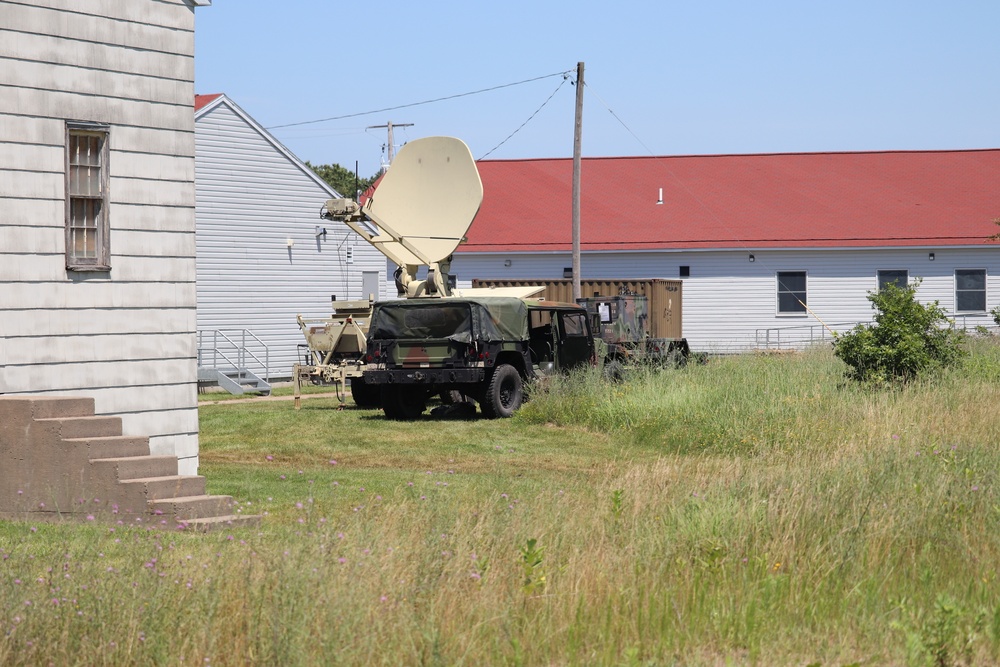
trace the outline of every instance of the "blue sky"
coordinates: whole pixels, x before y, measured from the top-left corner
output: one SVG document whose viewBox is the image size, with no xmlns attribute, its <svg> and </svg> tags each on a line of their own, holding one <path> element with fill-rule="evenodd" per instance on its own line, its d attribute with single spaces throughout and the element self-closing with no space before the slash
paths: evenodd
<svg viewBox="0 0 1000 667">
<path fill-rule="evenodd" d="M 224 92 L 265 127 L 386 109 L 542 77 L 532 82 L 450 100 L 326 122 L 271 130 L 298 157 L 317 163 L 359 164 L 362 176 L 375 173 L 384 155 L 387 131 L 366 126 L 414 123 L 395 132 L 396 144 L 428 135 L 452 135 L 466 140 L 476 158 L 568 157 L 572 155 L 575 89 L 556 72 L 575 74 L 576 62 L 585 62 L 583 156 L 602 156 L 985 148 L 1000 148 L 1000 1 L 933 2 L 922 0 L 756 1 L 680 1 L 558 2 L 511 0 L 504 2 L 451 1 L 348 3 L 314 0 L 218 0 L 196 12 L 196 92 Z"/>
</svg>

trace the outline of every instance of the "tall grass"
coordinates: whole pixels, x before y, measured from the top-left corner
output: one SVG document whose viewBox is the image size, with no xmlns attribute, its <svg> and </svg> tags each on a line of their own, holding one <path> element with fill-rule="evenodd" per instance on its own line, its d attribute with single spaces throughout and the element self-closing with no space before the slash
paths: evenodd
<svg viewBox="0 0 1000 667">
<path fill-rule="evenodd" d="M 843 367 L 828 352 L 715 359 L 705 365 L 657 373 L 637 372 L 616 386 L 584 374 L 534 392 L 514 420 L 386 422 L 375 412 L 344 410 L 314 398 L 298 413 L 282 402 L 202 406 L 202 463 L 213 493 L 233 493 L 247 512 L 266 513 L 259 528 L 202 535 L 149 531 L 135 526 L 0 524 L 0 664 L 384 664 L 496 665 L 789 664 L 992 664 L 1000 659 L 1000 499 L 997 494 L 1000 350 L 986 341 L 960 370 L 890 393 L 869 393 L 843 382 Z"/>
</svg>

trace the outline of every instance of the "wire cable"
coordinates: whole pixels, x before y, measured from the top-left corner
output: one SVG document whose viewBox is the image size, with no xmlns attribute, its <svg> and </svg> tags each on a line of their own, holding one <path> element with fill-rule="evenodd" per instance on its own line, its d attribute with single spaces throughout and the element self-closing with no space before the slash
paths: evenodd
<svg viewBox="0 0 1000 667">
<path fill-rule="evenodd" d="M 319 119 L 272 126 L 265 128 L 271 130 L 351 118 L 407 108 L 460 98 L 493 91 L 524 84 L 556 76 L 565 76 L 568 71 L 563 71 L 514 82 L 453 95 L 379 109 Z"/>
<path fill-rule="evenodd" d="M 484 159 L 502 146 L 522 129 L 545 107 L 568 80 L 568 76 L 564 75 L 563 79 L 557 87 L 541 105 L 516 129 L 492 149 L 480 157 L 477 162 Z"/>
<path fill-rule="evenodd" d="M 749 253 L 752 249 L 745 241 L 740 238 L 735 229 L 722 220 L 710 207 L 687 186 L 665 162 L 662 157 L 655 154 L 649 148 L 610 107 L 588 83 L 584 82 L 585 90 L 590 91 L 615 119 L 646 151 L 650 156 L 659 162 L 664 163 L 666 173 L 672 178 L 679 187 L 701 207 L 716 224 L 730 232 L 736 244 Z M 809 308 L 807 304 L 796 298 L 799 304 L 824 327 L 832 333 L 833 331 L 819 316 L 816 312 Z M 765 262 L 761 262 L 765 267 L 770 268 L 777 274 L 777 270 L 770 266 Z"/>
</svg>

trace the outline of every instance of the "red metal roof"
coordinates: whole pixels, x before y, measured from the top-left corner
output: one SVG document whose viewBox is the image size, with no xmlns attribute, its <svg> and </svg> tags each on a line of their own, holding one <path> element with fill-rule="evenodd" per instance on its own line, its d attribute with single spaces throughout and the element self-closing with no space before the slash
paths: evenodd
<svg viewBox="0 0 1000 667">
<path fill-rule="evenodd" d="M 210 94 L 206 95 L 195 95 L 194 112 L 199 110 L 216 99 L 222 96 L 222 94 Z"/>
<path fill-rule="evenodd" d="M 983 245 L 987 237 L 1000 231 L 992 220 L 1000 216 L 1000 149 L 986 150 L 593 158 L 583 158 L 581 170 L 581 248 L 585 251 L 672 249 L 873 247 Z M 535 159 L 531 160 L 483 160 L 478 165 L 485 191 L 482 207 L 459 252 L 571 251 L 572 159 Z M 661 187 L 663 204 L 657 204 Z"/>
</svg>

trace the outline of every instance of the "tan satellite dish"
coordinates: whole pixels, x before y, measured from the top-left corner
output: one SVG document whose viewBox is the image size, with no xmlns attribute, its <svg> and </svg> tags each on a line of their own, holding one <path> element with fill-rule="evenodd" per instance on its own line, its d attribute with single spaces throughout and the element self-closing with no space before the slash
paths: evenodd
<svg viewBox="0 0 1000 667">
<path fill-rule="evenodd" d="M 450 257 L 464 239 L 477 214 L 483 200 L 483 188 L 473 156 L 465 143 L 454 137 L 426 137 L 407 143 L 396 156 L 387 172 L 378 182 L 373 192 L 361 207 L 351 200 L 337 199 L 326 201 L 324 218 L 342 221 L 399 267 L 395 277 L 402 297 L 463 295 L 470 296 L 486 294 L 498 296 L 502 293 L 491 288 L 453 290 L 449 285 Z M 503 295 L 529 296 L 542 290 L 541 285 L 503 289 Z M 416 276 L 420 266 L 427 267 L 427 279 L 419 280 Z"/>
<path fill-rule="evenodd" d="M 403 258 L 410 255 L 421 261 L 401 263 L 430 265 L 444 261 L 453 253 L 468 231 L 482 203 L 483 187 L 471 152 L 465 143 L 454 137 L 427 137 L 408 142 L 394 158 L 391 166 L 363 207 L 364 212 L 388 238 L 386 248 Z M 396 244 L 406 251 L 400 253 Z"/>
</svg>

